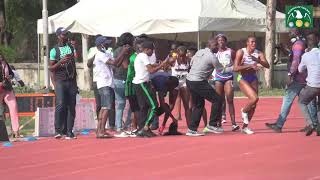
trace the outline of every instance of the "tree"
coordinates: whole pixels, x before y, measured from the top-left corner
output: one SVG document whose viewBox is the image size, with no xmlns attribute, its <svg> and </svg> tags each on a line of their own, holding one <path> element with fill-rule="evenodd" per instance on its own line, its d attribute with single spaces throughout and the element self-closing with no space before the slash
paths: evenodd
<svg viewBox="0 0 320 180">
<path fill-rule="evenodd" d="M 6 21 L 6 15 L 5 6 L 6 0 L 0 0 L 0 45 L 5 45 L 3 46 L 7 47 L 10 41 L 9 38 L 10 37 L 8 31 L 7 32 Z"/>
<path fill-rule="evenodd" d="M 275 42 L 275 24 L 276 4 L 276 0 L 267 0 L 267 6 L 266 19 L 267 27 L 265 43 L 265 55 L 270 65 L 270 68 L 265 70 L 265 88 L 269 88 L 268 89 L 272 88 L 272 82 L 273 62 L 273 53 Z"/>
<path fill-rule="evenodd" d="M 0 0 L 0 37 L 4 37 L 5 41 L 1 41 L 0 44 L 1 46 L 1 42 L 6 42 L 14 51 L 18 58 L 17 62 L 28 59 L 36 60 L 37 44 L 37 19 L 40 19 L 42 16 L 41 12 L 42 10 L 42 0 Z M 64 10 L 74 5 L 78 1 L 74 0 L 55 0 L 48 2 L 48 8 L 49 16 Z"/>
</svg>

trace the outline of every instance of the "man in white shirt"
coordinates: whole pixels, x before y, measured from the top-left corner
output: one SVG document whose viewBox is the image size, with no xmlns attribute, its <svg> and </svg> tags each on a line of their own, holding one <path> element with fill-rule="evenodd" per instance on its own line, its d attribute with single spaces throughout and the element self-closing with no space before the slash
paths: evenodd
<svg viewBox="0 0 320 180">
<path fill-rule="evenodd" d="M 98 51 L 95 55 L 95 58 L 93 63 L 95 67 L 96 75 L 97 86 L 99 94 L 101 98 L 101 109 L 99 113 L 98 120 L 97 130 L 96 135 L 97 138 L 109 138 L 113 136 L 105 132 L 105 126 L 110 112 L 114 111 L 114 105 L 115 97 L 113 89 L 114 88 L 113 75 L 111 68 L 111 66 L 120 66 L 123 60 L 123 56 L 127 54 L 130 47 L 124 46 L 117 59 L 113 59 L 112 54 L 106 50 L 113 40 L 103 36 L 99 36 L 95 42 Z"/>
<path fill-rule="evenodd" d="M 136 91 L 138 102 L 140 109 L 140 116 L 138 122 L 138 126 L 140 130 L 137 135 L 141 137 L 152 137 L 156 135 L 151 131 L 150 126 L 151 122 L 154 118 L 158 105 L 155 94 L 151 87 L 150 78 L 150 74 L 154 73 L 161 69 L 162 67 L 166 65 L 167 61 L 163 61 L 160 65 L 152 65 L 149 57 L 152 56 L 154 48 L 153 42 L 149 41 L 145 41 L 142 45 L 143 51 L 137 55 L 134 64 L 135 72 L 135 76 L 133 80 L 133 83 Z"/>
<path fill-rule="evenodd" d="M 319 115 L 318 118 L 318 123 L 313 122 L 310 112 L 307 106 L 313 100 L 318 96 L 320 96 L 320 51 L 317 46 L 319 41 L 317 32 L 312 32 L 307 35 L 307 43 L 308 47 L 303 55 L 300 63 L 298 69 L 299 73 L 307 71 L 307 79 L 306 77 L 307 84 L 301 91 L 299 95 L 299 105 L 304 116 L 307 124 L 305 131 L 306 132 L 306 136 L 310 136 L 313 132 L 313 131 L 317 130 L 317 136 L 320 136 Z"/>
</svg>

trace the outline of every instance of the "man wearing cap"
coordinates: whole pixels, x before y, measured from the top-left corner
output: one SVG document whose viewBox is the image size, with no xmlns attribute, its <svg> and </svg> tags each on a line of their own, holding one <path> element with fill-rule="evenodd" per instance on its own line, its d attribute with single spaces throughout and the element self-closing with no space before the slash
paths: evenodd
<svg viewBox="0 0 320 180">
<path fill-rule="evenodd" d="M 150 78 L 150 74 L 152 74 L 156 72 L 166 65 L 167 61 L 163 61 L 160 65 L 152 65 L 150 61 L 149 57 L 153 54 L 154 46 L 152 41 L 144 41 L 142 44 L 142 52 L 138 54 L 134 62 L 135 76 L 133 82 L 135 89 L 140 109 L 140 116 L 138 122 L 139 127 L 140 131 L 136 134 L 141 137 L 152 137 L 156 135 L 151 131 L 150 126 L 151 122 L 155 116 L 156 111 L 158 104 L 156 99 L 155 92 L 151 88 Z"/>
<path fill-rule="evenodd" d="M 129 55 L 129 46 L 124 45 L 121 51 L 116 59 L 113 58 L 111 53 L 107 51 L 108 48 L 112 42 L 112 40 L 104 36 L 100 36 L 96 38 L 95 44 L 98 50 L 95 56 L 94 63 L 96 70 L 96 74 L 97 86 L 99 94 L 101 98 L 101 109 L 99 113 L 98 120 L 97 130 L 96 135 L 97 138 L 108 138 L 112 136 L 105 131 L 105 127 L 109 114 L 114 110 L 114 106 L 115 96 L 113 88 L 114 88 L 114 79 L 112 71 L 110 66 L 120 66 L 125 58 Z"/>
<path fill-rule="evenodd" d="M 95 45 L 88 50 L 87 61 L 87 66 L 92 69 L 93 80 L 93 84 L 92 85 L 95 98 L 96 108 L 96 120 L 98 120 L 99 113 L 101 108 L 101 98 L 98 91 L 97 84 L 96 75 L 97 77 L 96 68 L 93 64 L 93 62 L 95 58 L 95 56 L 99 51 Z M 115 124 L 115 112 L 113 112 L 109 114 L 109 124 L 108 124 L 111 129 L 114 128 Z M 112 54 L 112 48 L 110 47 L 107 51 Z M 95 36 L 95 40 L 96 39 L 100 36 L 102 36 L 103 35 L 99 34 Z"/>
<path fill-rule="evenodd" d="M 75 55 L 75 50 L 72 46 L 68 44 L 67 30 L 61 27 L 56 30 L 56 34 L 58 39 L 58 43 L 55 47 L 50 50 L 50 66 L 49 68 L 52 73 L 52 80 L 55 87 L 56 100 L 55 115 L 55 138 L 60 139 L 62 135 L 66 135 L 66 139 L 74 139 L 76 138 L 72 131 L 73 129 L 75 116 L 76 96 L 78 89 L 76 79 L 77 73 L 76 75 Z"/>
</svg>

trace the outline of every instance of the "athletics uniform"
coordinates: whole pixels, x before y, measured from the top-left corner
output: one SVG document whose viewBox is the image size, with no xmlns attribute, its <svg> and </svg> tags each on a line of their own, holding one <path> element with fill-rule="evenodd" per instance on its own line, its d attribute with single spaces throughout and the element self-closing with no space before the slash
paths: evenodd
<svg viewBox="0 0 320 180">
<path fill-rule="evenodd" d="M 218 58 L 219 63 L 226 67 L 231 67 L 233 65 L 232 54 L 232 49 L 228 48 L 224 51 L 218 51 L 216 54 L 217 58 Z M 218 81 L 222 83 L 224 83 L 230 80 L 233 80 L 233 72 L 223 73 L 220 71 L 215 70 L 215 71 L 214 75 L 213 73 L 214 81 Z"/>
<path fill-rule="evenodd" d="M 243 64 L 246 65 L 251 65 L 255 63 L 258 63 L 254 61 L 251 57 L 252 56 L 257 57 L 255 58 L 259 58 L 259 53 L 260 51 L 256 49 L 254 51 L 250 56 L 249 53 L 248 53 L 246 48 L 242 48 L 243 54 L 244 52 L 243 57 Z M 255 81 L 256 80 L 258 80 L 256 73 L 252 74 L 249 74 L 241 75 L 241 77 L 237 79 L 240 81 L 240 80 L 244 80 L 248 82 L 249 83 L 251 83 Z"/>
<path fill-rule="evenodd" d="M 186 84 L 186 78 L 188 74 L 190 67 L 189 63 L 185 64 L 180 64 L 176 61 L 174 66 L 172 68 L 172 76 L 174 76 L 178 78 L 179 80 L 179 84 L 177 88 L 175 89 L 180 89 L 180 88 L 188 86 Z"/>
</svg>

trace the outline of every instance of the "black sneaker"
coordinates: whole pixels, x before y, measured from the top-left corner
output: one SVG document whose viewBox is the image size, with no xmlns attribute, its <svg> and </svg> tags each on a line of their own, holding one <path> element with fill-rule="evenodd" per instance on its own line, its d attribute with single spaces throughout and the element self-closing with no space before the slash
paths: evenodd
<svg viewBox="0 0 320 180">
<path fill-rule="evenodd" d="M 154 137 L 154 133 L 149 129 L 147 130 L 143 129 L 139 131 L 138 130 L 137 135 L 139 137 Z"/>
<path fill-rule="evenodd" d="M 56 139 L 61 139 L 62 138 L 62 134 L 58 133 L 56 133 L 54 137 Z"/>
<path fill-rule="evenodd" d="M 150 130 L 151 129 L 152 130 L 156 130 L 160 127 L 158 126 L 151 126 Z"/>
<path fill-rule="evenodd" d="M 182 135 L 182 133 L 178 131 L 178 123 L 176 123 L 172 122 L 169 127 L 169 131 L 163 134 L 164 136 L 173 135 Z"/>
<path fill-rule="evenodd" d="M 147 131 L 150 136 L 153 137 L 158 136 L 150 129 Z"/>
<path fill-rule="evenodd" d="M 66 137 L 64 138 L 68 140 L 74 139 L 78 139 L 77 138 L 74 134 L 75 133 L 70 132 L 72 133 L 67 133 Z"/>
<path fill-rule="evenodd" d="M 234 132 L 239 130 L 240 128 L 240 126 L 236 124 L 232 125 L 232 131 Z"/>
<path fill-rule="evenodd" d="M 312 126 L 310 125 L 306 127 L 306 131 L 304 132 L 306 132 L 306 136 L 308 136 L 312 135 L 313 131 L 315 131 L 315 128 Z"/>
<path fill-rule="evenodd" d="M 305 126 L 305 127 L 299 130 L 299 132 L 306 132 L 306 131 L 308 127 L 309 126 Z"/>
<path fill-rule="evenodd" d="M 281 133 L 282 132 L 282 128 L 279 127 L 275 124 L 277 123 L 265 123 L 266 127 L 270 128 L 272 130 L 277 133 Z"/>
<path fill-rule="evenodd" d="M 316 130 L 317 132 L 317 136 L 320 136 L 320 126 L 318 125 Z"/>
</svg>

